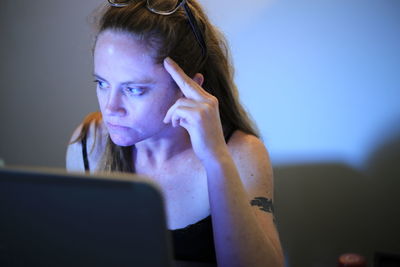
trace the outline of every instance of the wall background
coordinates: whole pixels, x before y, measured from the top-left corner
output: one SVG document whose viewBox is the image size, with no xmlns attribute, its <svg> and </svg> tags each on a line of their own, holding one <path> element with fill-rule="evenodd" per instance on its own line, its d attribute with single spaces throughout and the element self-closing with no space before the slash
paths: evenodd
<svg viewBox="0 0 400 267">
<path fill-rule="evenodd" d="M 400 235 L 397 228 L 400 223 L 398 188 L 400 184 L 400 21 L 400 2 L 396 0 L 380 0 L 325 1 L 307 0 L 288 1 L 280 0 L 252 0 L 245 3 L 223 0 L 202 0 L 212 19 L 226 35 L 230 42 L 242 101 L 256 121 L 271 155 L 275 170 L 277 218 L 289 266 L 334 266 L 339 253 L 354 251 L 366 255 L 371 263 L 375 251 L 400 252 Z M 93 42 L 93 32 L 89 15 L 102 1 L 3 0 L 0 12 L 0 157 L 9 165 L 23 165 L 64 167 L 65 148 L 72 131 L 87 113 L 97 109 L 94 87 L 91 76 L 91 46 Z"/>
</svg>

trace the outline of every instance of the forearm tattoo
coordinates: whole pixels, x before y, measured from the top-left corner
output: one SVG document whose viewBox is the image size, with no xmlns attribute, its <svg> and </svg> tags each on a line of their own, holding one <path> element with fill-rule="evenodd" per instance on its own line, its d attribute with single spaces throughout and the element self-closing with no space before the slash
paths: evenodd
<svg viewBox="0 0 400 267">
<path fill-rule="evenodd" d="M 274 213 L 274 209 L 272 199 L 270 199 L 263 197 L 257 197 L 250 201 L 250 204 L 253 206 L 258 206 L 260 210 L 271 213 Z"/>
</svg>

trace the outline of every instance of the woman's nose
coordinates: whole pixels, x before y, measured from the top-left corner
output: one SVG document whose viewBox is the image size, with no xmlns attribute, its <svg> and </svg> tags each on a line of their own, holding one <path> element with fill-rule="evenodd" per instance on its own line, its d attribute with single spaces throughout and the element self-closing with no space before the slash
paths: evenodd
<svg viewBox="0 0 400 267">
<path fill-rule="evenodd" d="M 123 106 L 122 95 L 116 90 L 114 90 L 109 93 L 106 105 L 106 109 L 107 115 L 114 115 L 120 116 L 125 114 L 125 109 Z"/>
</svg>

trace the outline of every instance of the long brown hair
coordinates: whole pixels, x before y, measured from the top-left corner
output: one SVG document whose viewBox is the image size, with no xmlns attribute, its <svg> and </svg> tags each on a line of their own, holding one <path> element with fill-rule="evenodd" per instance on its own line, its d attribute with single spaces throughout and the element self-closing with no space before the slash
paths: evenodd
<svg viewBox="0 0 400 267">
<path fill-rule="evenodd" d="M 203 54 L 201 48 L 192 32 L 183 8 L 181 8 L 171 15 L 165 16 L 152 13 L 146 7 L 146 1 L 134 1 L 125 7 L 109 7 L 104 10 L 99 21 L 99 33 L 108 30 L 112 30 L 130 33 L 140 40 L 153 51 L 156 62 L 160 63 L 168 56 L 175 60 L 190 78 L 197 73 L 202 73 L 204 77 L 203 88 L 218 99 L 220 115 L 224 134 L 226 138 L 236 130 L 240 130 L 246 133 L 258 136 L 256 129 L 238 100 L 238 92 L 233 80 L 233 69 L 226 41 L 220 32 L 213 26 L 196 0 L 188 0 L 187 2 L 198 24 L 206 42 L 207 55 Z M 116 146 L 109 137 L 103 157 L 103 162 L 99 166 L 101 171 L 113 171 L 134 172 L 133 160 L 132 156 L 133 146 L 127 147 Z M 91 123 L 95 122 L 99 123 L 99 113 L 95 113 L 85 119 L 81 133 L 77 140 L 85 137 Z"/>
</svg>

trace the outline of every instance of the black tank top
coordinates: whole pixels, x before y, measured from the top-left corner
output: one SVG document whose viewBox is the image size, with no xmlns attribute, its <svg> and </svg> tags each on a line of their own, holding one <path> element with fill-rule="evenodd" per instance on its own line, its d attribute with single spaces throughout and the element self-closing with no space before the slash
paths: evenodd
<svg viewBox="0 0 400 267">
<path fill-rule="evenodd" d="M 174 254 L 176 260 L 190 261 L 201 262 L 209 262 L 216 263 L 216 258 L 213 235 L 211 216 L 205 218 L 194 224 L 188 225 L 187 227 L 170 231 L 172 238 L 173 242 Z"/>
</svg>

